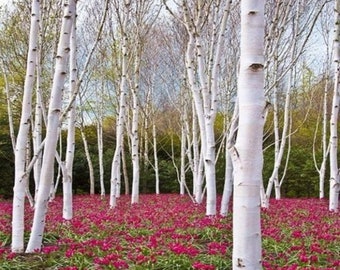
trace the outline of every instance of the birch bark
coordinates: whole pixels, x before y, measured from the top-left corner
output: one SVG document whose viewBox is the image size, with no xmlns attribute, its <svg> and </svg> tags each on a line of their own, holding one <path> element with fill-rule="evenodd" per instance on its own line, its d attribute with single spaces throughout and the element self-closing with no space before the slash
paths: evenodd
<svg viewBox="0 0 340 270">
<path fill-rule="evenodd" d="M 139 202 L 139 182 L 140 176 L 139 153 L 139 136 L 138 132 L 139 112 L 138 89 L 139 91 L 139 81 L 141 53 L 141 46 L 137 45 L 137 52 L 135 62 L 134 79 L 133 83 L 134 87 L 132 89 L 132 98 L 133 102 L 132 107 L 132 120 L 130 134 L 131 150 L 133 169 L 132 189 L 131 196 L 131 203 L 133 204 Z"/>
<path fill-rule="evenodd" d="M 130 4 L 131 4 L 129 0 L 124 1 L 125 6 L 124 13 L 124 19 L 121 31 L 122 37 L 122 46 L 121 50 L 122 54 L 121 67 L 120 95 L 119 104 L 119 110 L 117 122 L 116 127 L 116 146 L 112 163 L 111 171 L 110 190 L 110 207 L 113 208 L 116 206 L 116 192 L 117 188 L 118 178 L 120 178 L 120 171 L 121 149 L 121 145 L 123 141 L 124 127 L 126 108 L 127 84 L 127 73 L 128 55 L 127 48 L 128 44 L 127 29 L 127 25 L 129 18 L 130 8 Z"/>
<path fill-rule="evenodd" d="M 98 109 L 97 130 L 97 134 L 98 154 L 99 174 L 100 190 L 101 197 L 104 198 L 105 196 L 104 175 L 103 153 L 103 102 L 104 104 L 103 94 L 101 91 L 97 91 L 97 105 Z M 104 88 L 102 83 L 102 89 Z"/>
<path fill-rule="evenodd" d="M 73 165 L 75 146 L 75 133 L 76 111 L 76 104 L 74 101 L 68 113 L 67 140 L 66 150 L 65 165 L 65 169 L 63 172 L 63 218 L 67 220 L 71 220 L 73 216 L 73 205 L 72 192 L 73 170 Z M 72 97 L 76 91 L 77 75 L 76 50 L 77 52 L 76 35 L 76 19 L 74 19 L 71 35 L 70 44 L 70 73 L 69 98 L 72 99 Z"/>
<path fill-rule="evenodd" d="M 334 87 L 332 103 L 332 110 L 330 120 L 330 178 L 329 201 L 329 210 L 331 211 L 338 212 L 339 204 L 339 195 L 340 183 L 338 163 L 337 155 L 338 149 L 338 143 L 337 124 L 339 111 L 340 93 L 340 53 L 340 0 L 335 0 L 335 6 L 334 10 L 335 14 L 335 24 L 333 46 L 334 68 L 335 72 L 334 79 Z"/>
<path fill-rule="evenodd" d="M 12 223 L 12 241 L 11 248 L 12 252 L 23 252 L 24 248 L 24 214 L 25 194 L 26 182 L 29 176 L 25 174 L 26 166 L 26 149 L 29 132 L 31 127 L 32 107 L 32 97 L 33 87 L 35 80 L 35 73 L 37 61 L 38 41 L 39 24 L 40 14 L 40 5 L 39 0 L 32 0 L 31 17 L 31 24 L 29 38 L 29 43 L 27 61 L 26 74 L 24 86 L 23 101 L 20 123 L 15 149 L 15 175 L 13 200 Z"/>
<path fill-rule="evenodd" d="M 154 122 L 153 121 L 152 128 L 153 146 L 154 162 L 155 180 L 155 191 L 157 195 L 160 194 L 160 183 L 159 172 L 159 168 L 158 164 L 159 164 L 158 160 L 157 147 L 157 137 L 156 126 Z"/>
<path fill-rule="evenodd" d="M 48 206 L 48 198 L 51 184 L 53 180 L 52 169 L 54 165 L 54 160 L 58 138 L 59 122 L 62 106 L 62 95 L 64 88 L 64 84 L 67 72 L 67 59 L 69 55 L 70 47 L 70 36 L 75 15 L 75 9 L 76 3 L 74 0 L 64 1 L 64 10 L 56 60 L 50 103 L 48 114 L 48 122 L 45 141 L 45 148 L 43 156 L 43 162 L 41 172 L 41 180 L 39 184 L 39 187 L 31 232 L 26 252 L 30 253 L 42 250 L 41 249 L 42 241 L 45 224 L 46 214 Z"/>
<path fill-rule="evenodd" d="M 261 269 L 261 237 L 260 214 L 260 187 L 262 180 L 263 157 L 262 148 L 265 100 L 264 97 L 264 73 L 263 69 L 264 63 L 264 0 L 243 0 L 241 3 L 241 22 L 240 69 L 238 83 L 239 117 L 239 127 L 235 145 L 231 149 L 234 171 L 234 191 L 233 214 L 233 252 L 232 261 L 233 269 Z"/>
</svg>

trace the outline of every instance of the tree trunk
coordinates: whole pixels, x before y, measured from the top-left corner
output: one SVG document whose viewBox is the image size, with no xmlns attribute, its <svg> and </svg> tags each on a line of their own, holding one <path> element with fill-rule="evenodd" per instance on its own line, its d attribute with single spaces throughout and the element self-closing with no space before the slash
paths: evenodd
<svg viewBox="0 0 340 270">
<path fill-rule="evenodd" d="M 334 50 L 333 54 L 334 60 L 334 68 L 335 72 L 334 79 L 334 88 L 332 104 L 332 110 L 330 120 L 330 179 L 329 202 L 329 210 L 331 211 L 338 212 L 340 183 L 338 163 L 337 157 L 338 147 L 338 142 L 337 125 L 339 110 L 340 92 L 340 48 L 340 0 L 335 0 L 335 17 L 334 44 Z"/>
<path fill-rule="evenodd" d="M 104 178 L 104 174 L 103 153 L 103 102 L 104 102 L 103 98 L 103 94 L 100 90 L 97 93 L 97 105 L 98 109 L 97 130 L 97 135 L 98 153 L 99 173 L 100 191 L 101 197 L 104 198 L 105 194 Z M 102 90 L 104 90 L 103 87 Z"/>
<path fill-rule="evenodd" d="M 89 169 L 90 193 L 90 195 L 94 195 L 95 193 L 95 188 L 94 173 L 93 164 L 90 153 L 86 136 L 84 131 L 84 127 L 82 125 L 80 129 L 84 147 L 86 157 Z"/>
<path fill-rule="evenodd" d="M 31 125 L 32 109 L 32 97 L 33 87 L 35 80 L 35 72 L 37 60 L 38 41 L 38 37 L 40 13 L 40 4 L 38 0 L 32 0 L 31 19 L 31 24 L 29 38 L 29 42 L 27 62 L 27 67 L 24 88 L 22 110 L 19 129 L 15 149 L 15 175 L 13 201 L 12 226 L 12 241 L 11 248 L 12 252 L 23 252 L 24 248 L 24 213 L 25 197 L 26 181 L 29 176 L 25 174 L 26 166 L 26 150 L 27 142 Z"/>
<path fill-rule="evenodd" d="M 112 163 L 111 173 L 111 177 L 110 200 L 110 207 L 113 208 L 116 206 L 116 194 L 118 179 L 120 176 L 121 169 L 120 167 L 121 151 L 121 147 L 123 140 L 125 120 L 126 105 L 127 87 L 127 75 L 128 53 L 127 48 L 128 44 L 127 29 L 127 24 L 129 19 L 130 5 L 130 1 L 125 1 L 125 10 L 124 8 L 125 15 L 121 31 L 122 37 L 122 58 L 120 90 L 119 109 L 118 117 L 116 127 L 116 146 Z"/>
<path fill-rule="evenodd" d="M 69 55 L 70 47 L 70 36 L 75 15 L 75 8 L 76 4 L 74 0 L 69 0 L 64 3 L 64 12 L 56 60 L 56 66 L 54 76 L 48 115 L 48 122 L 45 141 L 45 148 L 43 156 L 43 161 L 41 173 L 41 179 L 38 192 L 31 233 L 26 251 L 28 253 L 36 252 L 41 250 L 43 234 L 45 226 L 46 212 L 47 212 L 50 187 L 53 180 L 53 172 L 54 160 L 58 137 L 59 119 L 62 107 L 62 96 L 67 70 L 67 59 Z"/>
<path fill-rule="evenodd" d="M 140 175 L 139 152 L 139 136 L 138 132 L 139 112 L 139 106 L 138 95 L 139 83 L 140 61 L 141 56 L 140 53 L 140 46 L 136 45 L 138 47 L 138 51 L 136 56 L 134 78 L 132 93 L 133 104 L 132 105 L 132 120 L 130 133 L 131 149 L 132 160 L 133 168 L 132 189 L 131 196 L 131 203 L 133 204 L 139 202 L 139 185 Z"/>
<path fill-rule="evenodd" d="M 156 127 L 155 123 L 153 123 L 152 128 L 153 144 L 154 162 L 155 180 L 155 191 L 157 195 L 160 194 L 160 189 L 159 184 L 160 186 L 159 173 L 158 159 L 157 148 L 157 140 L 156 131 Z"/>
<path fill-rule="evenodd" d="M 260 187 L 262 180 L 262 175 L 263 159 L 262 146 L 265 102 L 264 95 L 263 48 L 264 38 L 264 0 L 243 0 L 241 3 L 241 24 L 240 67 L 238 83 L 239 119 L 239 125 L 237 137 L 235 145 L 230 149 L 232 156 L 234 171 L 234 191 L 233 214 L 233 250 L 232 261 L 233 269 L 262 269 L 261 264 L 261 236 L 260 213 Z"/>
<path fill-rule="evenodd" d="M 73 171 L 73 165 L 75 146 L 75 133 L 76 111 L 76 104 L 74 101 L 68 113 L 67 139 L 66 153 L 65 162 L 65 171 L 63 171 L 63 218 L 67 220 L 71 220 L 73 216 L 73 204 L 72 193 Z M 70 100 L 76 91 L 77 72 L 76 53 L 76 18 L 73 24 L 70 42 L 70 74 L 69 96 Z"/>
</svg>

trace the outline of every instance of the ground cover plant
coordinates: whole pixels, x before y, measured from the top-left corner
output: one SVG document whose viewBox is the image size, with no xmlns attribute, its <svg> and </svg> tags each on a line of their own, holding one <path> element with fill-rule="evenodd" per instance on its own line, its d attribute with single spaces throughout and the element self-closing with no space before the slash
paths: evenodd
<svg viewBox="0 0 340 270">
<path fill-rule="evenodd" d="M 99 196 L 74 196 L 74 218 L 70 222 L 61 218 L 62 200 L 59 196 L 49 205 L 43 251 L 38 254 L 10 254 L 11 213 L 12 203 L 6 200 L 0 201 L 0 269 L 74 269 L 141 269 L 231 269 L 232 235 L 231 213 L 226 217 L 205 217 L 204 205 L 194 205 L 187 196 L 165 194 L 167 195 L 142 195 L 140 204 L 131 206 L 129 196 L 119 198 L 117 209 L 108 209 L 108 199 L 101 200 Z M 271 208 L 262 212 L 263 256 L 263 269 L 340 269 L 340 226 L 339 213 L 329 213 L 326 200 L 310 199 L 283 199 L 279 201 L 271 201 Z M 28 237 L 33 212 L 27 204 L 26 215 L 27 220 L 25 224 Z"/>
</svg>

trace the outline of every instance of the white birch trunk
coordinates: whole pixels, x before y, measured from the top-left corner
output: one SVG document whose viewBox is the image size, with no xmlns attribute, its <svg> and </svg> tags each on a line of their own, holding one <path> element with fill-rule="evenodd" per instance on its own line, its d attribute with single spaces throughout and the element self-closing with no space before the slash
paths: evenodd
<svg viewBox="0 0 340 270">
<path fill-rule="evenodd" d="M 24 215 L 25 193 L 27 174 L 25 177 L 26 163 L 26 146 L 31 125 L 32 109 L 32 97 L 33 87 L 35 80 L 35 72 L 37 60 L 38 38 L 40 11 L 40 4 L 38 0 L 32 0 L 31 19 L 31 24 L 29 38 L 29 44 L 27 60 L 27 67 L 24 88 L 22 110 L 15 151 L 15 174 L 12 217 L 12 235 L 11 252 L 24 252 Z"/>
<path fill-rule="evenodd" d="M 223 192 L 222 196 L 220 214 L 223 216 L 227 216 L 228 212 L 228 207 L 232 193 L 233 187 L 233 183 L 234 179 L 233 174 L 233 168 L 232 159 L 230 154 L 228 150 L 231 146 L 235 144 L 235 140 L 238 127 L 239 111 L 239 107 L 238 100 L 235 105 L 234 111 L 229 130 L 229 133 L 226 139 L 226 143 L 225 164 L 225 180 Z"/>
<path fill-rule="evenodd" d="M 183 120 L 182 119 L 181 130 L 181 143 L 180 162 L 180 195 L 184 195 L 185 193 L 185 165 L 186 147 L 186 140 L 185 125 Z M 183 111 L 182 113 L 184 114 Z"/>
<path fill-rule="evenodd" d="M 76 111 L 76 104 L 74 101 L 68 113 L 67 139 L 66 151 L 65 164 L 65 171 L 63 171 L 63 218 L 66 220 L 71 220 L 73 217 L 73 204 L 72 193 L 73 171 L 73 165 L 75 146 L 75 133 Z M 70 76 L 69 95 L 70 100 L 76 91 L 77 72 L 76 53 L 76 18 L 73 23 L 73 24 L 70 42 Z"/>
<path fill-rule="evenodd" d="M 28 253 L 36 252 L 41 250 L 43 236 L 45 225 L 46 214 L 48 206 L 48 200 L 50 188 L 53 178 L 53 172 L 54 160 L 58 137 L 59 119 L 62 107 L 62 96 L 67 70 L 67 59 L 69 55 L 70 47 L 70 38 L 73 22 L 75 15 L 75 8 L 76 4 L 74 0 L 64 1 L 64 11 L 57 54 L 50 102 L 48 114 L 48 122 L 45 141 L 45 148 L 43 156 L 43 162 L 42 166 L 41 177 L 33 220 L 33 223 L 31 233 L 26 251 Z"/>
<path fill-rule="evenodd" d="M 239 117 L 239 127 L 235 146 L 230 149 L 232 156 L 234 171 L 234 192 L 233 215 L 233 250 L 232 261 L 233 269 L 262 269 L 261 264 L 261 236 L 260 213 L 260 187 L 262 180 L 262 173 L 263 161 L 262 144 L 263 134 L 265 101 L 264 96 L 264 78 L 263 65 L 264 61 L 263 57 L 264 47 L 264 0 L 243 0 L 241 3 L 241 22 L 240 69 L 238 83 Z"/>
<path fill-rule="evenodd" d="M 324 186 L 326 170 L 327 160 L 329 152 L 329 148 L 327 145 L 327 133 L 328 109 L 327 103 L 328 97 L 328 86 L 329 76 L 327 75 L 326 79 L 326 83 L 324 91 L 323 104 L 323 117 L 322 136 L 323 156 L 323 157 L 319 172 L 319 199 L 323 199 L 325 195 L 324 192 Z"/>
<path fill-rule="evenodd" d="M 38 191 L 38 188 L 40 180 L 41 171 L 42 159 L 42 155 L 41 151 L 38 152 L 40 146 L 42 142 L 42 102 L 40 84 L 40 62 L 37 68 L 37 85 L 36 98 L 35 117 L 33 133 L 33 146 L 34 156 L 37 156 L 37 160 L 34 165 L 34 171 L 35 191 L 34 195 L 35 199 Z"/>
<path fill-rule="evenodd" d="M 160 194 L 160 188 L 159 171 L 158 161 L 157 148 L 157 139 L 156 126 L 154 122 L 152 127 L 153 145 L 154 162 L 155 180 L 155 190 L 157 195 Z"/>
<path fill-rule="evenodd" d="M 26 196 L 28 200 L 31 207 L 33 208 L 34 206 L 34 200 L 29 189 L 29 174 L 26 173 L 27 178 L 26 176 L 24 179 L 25 179 L 25 190 Z M 28 166 L 30 162 L 31 154 L 32 150 L 31 143 L 30 139 L 27 139 L 26 148 L 26 160 L 25 164 L 26 170 L 27 172 L 27 166 Z"/>
<path fill-rule="evenodd" d="M 198 204 L 202 203 L 203 185 L 204 172 L 203 165 L 203 160 L 200 149 L 199 148 L 198 129 L 197 118 L 194 107 L 193 103 L 192 110 L 193 117 L 192 122 L 192 134 L 193 156 L 193 192 L 195 199 L 195 200 Z"/>
<path fill-rule="evenodd" d="M 97 134 L 98 154 L 99 172 L 100 192 L 102 199 L 105 195 L 104 176 L 103 154 L 103 105 L 104 101 L 103 99 L 103 95 L 101 91 L 97 91 L 97 100 L 99 100 L 97 103 L 98 111 L 97 130 Z"/>
<path fill-rule="evenodd" d="M 233 169 L 232 162 L 230 154 L 226 150 L 225 157 L 226 161 L 225 162 L 225 168 L 226 166 L 225 173 L 225 179 L 222 197 L 221 203 L 221 207 L 220 212 L 221 216 L 227 216 L 229 208 L 229 204 L 232 193 L 233 187 Z"/>
<path fill-rule="evenodd" d="M 117 122 L 116 127 L 116 146 L 112 163 L 111 172 L 111 178 L 110 185 L 111 183 L 110 192 L 110 207 L 113 208 L 116 206 L 116 193 L 118 180 L 120 176 L 121 167 L 120 169 L 121 150 L 121 146 L 123 141 L 124 128 L 125 118 L 126 105 L 127 87 L 127 69 L 128 59 L 127 46 L 128 38 L 126 33 L 129 16 L 130 2 L 125 0 L 125 6 L 124 13 L 125 11 L 125 16 L 122 28 L 122 60 L 120 89 L 119 110 Z"/>
<path fill-rule="evenodd" d="M 134 83 L 134 87 L 132 90 L 133 107 L 132 110 L 132 121 L 130 134 L 132 159 L 133 169 L 132 190 L 131 195 L 131 204 L 138 203 L 139 201 L 139 182 L 140 176 L 139 153 L 139 136 L 138 132 L 139 112 L 139 108 L 138 95 L 137 95 L 139 87 L 139 78 L 140 60 L 140 56 L 137 52 L 135 67 Z"/>
<path fill-rule="evenodd" d="M 337 155 L 338 149 L 338 141 L 337 126 L 339 110 L 340 92 L 340 79 L 339 81 L 340 73 L 340 0 L 335 0 L 335 24 L 333 46 L 334 67 L 335 73 L 334 77 L 335 79 L 334 84 L 334 88 L 332 104 L 332 110 L 330 120 L 330 177 L 329 200 L 329 210 L 331 211 L 338 212 L 340 183 L 339 182 L 339 172 Z"/>
<path fill-rule="evenodd" d="M 127 165 L 126 159 L 126 155 L 124 141 L 122 143 L 121 153 L 121 157 L 122 171 L 124 181 L 125 195 L 129 195 L 130 193 L 129 181 Z M 119 182 L 120 182 L 120 178 L 118 178 L 118 184 L 117 182 L 118 189 L 121 189 L 121 186 Z M 120 194 L 120 190 L 119 190 L 116 193 L 118 197 Z"/>
<path fill-rule="evenodd" d="M 86 157 L 89 170 L 90 191 L 90 195 L 94 195 L 95 193 L 95 183 L 93 163 L 91 157 L 86 136 L 84 131 L 83 126 L 81 126 L 80 131 L 81 131 L 81 135 L 84 147 L 85 155 Z"/>
</svg>

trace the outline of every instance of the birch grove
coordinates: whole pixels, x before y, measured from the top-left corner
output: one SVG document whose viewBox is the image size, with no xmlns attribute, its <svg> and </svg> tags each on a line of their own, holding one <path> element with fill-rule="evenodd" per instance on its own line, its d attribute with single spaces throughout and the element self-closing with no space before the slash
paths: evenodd
<svg viewBox="0 0 340 270">
<path fill-rule="evenodd" d="M 233 214 L 233 269 L 261 269 L 261 240 L 260 207 L 268 208 L 275 191 L 275 198 L 317 196 L 323 200 L 329 200 L 329 211 L 338 212 L 340 185 L 338 158 L 338 140 L 340 37 L 340 0 L 243 0 L 239 1 L 223 0 L 140 1 L 98 0 L 91 2 L 73 0 L 47 1 L 14 1 L 13 11 L 0 9 L 0 95 L 6 98 L 7 115 L 3 114 L 8 126 L 5 143 L 0 139 L 0 146 L 8 143 L 12 148 L 9 153 L 0 148 L 0 161 L 8 160 L 8 169 L 0 163 L 0 178 L 9 175 L 12 180 L 0 187 L 0 198 L 8 185 L 13 195 L 11 251 L 18 254 L 25 251 L 25 204 L 34 209 L 33 223 L 25 253 L 41 252 L 49 203 L 56 197 L 63 196 L 62 218 L 68 221 L 73 218 L 73 196 L 76 192 L 94 194 L 100 190 L 101 200 L 109 192 L 109 211 L 115 211 L 124 190 L 137 210 L 142 193 L 178 193 L 189 198 L 196 204 L 205 204 L 205 215 L 211 217 L 219 214 L 224 217 Z M 334 28 L 333 36 L 329 35 L 331 24 Z M 229 209 L 231 197 L 233 208 Z"/>
</svg>

